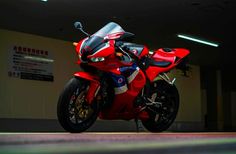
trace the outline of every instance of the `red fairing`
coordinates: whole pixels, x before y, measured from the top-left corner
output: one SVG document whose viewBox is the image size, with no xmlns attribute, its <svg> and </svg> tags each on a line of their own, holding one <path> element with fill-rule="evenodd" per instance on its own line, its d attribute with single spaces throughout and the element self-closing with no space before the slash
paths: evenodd
<svg viewBox="0 0 236 154">
<path fill-rule="evenodd" d="M 149 54 L 149 50 L 145 45 L 144 48 L 142 51 L 142 52 L 139 56 L 139 58 L 143 58 L 141 57 L 145 56 Z"/>
<path fill-rule="evenodd" d="M 146 70 L 146 73 L 150 81 L 152 81 L 157 77 L 159 73 L 164 72 L 164 70 L 167 70 L 164 68 L 157 69 L 157 67 L 153 66 L 151 66 L 147 68 L 149 69 Z"/>
<path fill-rule="evenodd" d="M 175 57 L 175 52 L 170 51 L 172 52 L 164 52 L 163 49 L 158 49 L 157 52 L 156 50 L 152 56 L 152 58 L 156 61 L 163 61 L 174 62 L 176 55 Z"/>
<path fill-rule="evenodd" d="M 88 38 L 86 38 L 78 42 L 77 46 L 76 47 L 76 51 L 78 55 L 81 55 L 81 52 L 82 48 L 81 48 L 84 43 Z"/>
<path fill-rule="evenodd" d="M 76 77 L 78 77 L 86 79 L 90 81 L 97 82 L 98 82 L 99 78 L 96 76 L 94 76 L 90 74 L 87 72 L 78 72 L 73 75 Z"/>
<path fill-rule="evenodd" d="M 114 45 L 115 41 L 113 40 L 108 41 L 106 44 L 105 42 L 105 46 L 97 51 L 93 54 L 88 56 L 88 58 L 104 57 L 106 57 L 114 53 Z"/>
<path fill-rule="evenodd" d="M 103 48 L 103 50 L 95 52 L 96 53 L 89 56 L 87 57 L 90 58 L 104 57 L 105 61 L 93 63 L 90 63 L 90 65 L 95 67 L 106 72 L 110 72 L 119 75 L 122 73 L 119 70 L 120 67 L 127 65 L 129 66 L 133 64 L 131 62 L 123 63 L 118 58 L 115 54 L 115 41 L 113 40 L 111 40 L 107 42 L 108 45 Z"/>
<path fill-rule="evenodd" d="M 133 103 L 135 99 L 142 89 L 146 83 L 146 79 L 144 73 L 139 69 L 138 68 L 137 73 L 138 74 L 134 73 L 136 76 L 128 81 L 128 89 L 125 93 L 119 94 L 116 95 L 113 102 L 112 106 L 108 109 L 101 112 L 99 117 L 102 119 L 124 119 L 129 120 L 133 118 L 138 115 L 139 118 L 143 120 L 148 118 L 148 116 L 145 112 L 141 112 L 136 108 L 132 107 L 135 105 Z M 121 110 L 126 109 L 125 112 Z"/>
<path fill-rule="evenodd" d="M 82 51 L 82 47 L 85 42 L 88 38 L 86 38 L 82 40 L 78 42 L 78 43 L 75 47 L 77 56 L 80 57 L 82 56 L 81 51 Z M 81 62 L 81 60 L 79 57 L 77 63 L 78 64 L 82 63 Z"/>
</svg>

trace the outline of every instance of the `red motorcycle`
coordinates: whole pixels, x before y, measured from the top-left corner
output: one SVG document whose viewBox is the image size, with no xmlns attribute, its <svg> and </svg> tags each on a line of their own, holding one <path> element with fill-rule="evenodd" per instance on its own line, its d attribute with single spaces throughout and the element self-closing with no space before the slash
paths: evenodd
<svg viewBox="0 0 236 154">
<path fill-rule="evenodd" d="M 162 48 L 150 53 L 147 46 L 126 42 L 135 35 L 125 31 L 117 24 L 112 21 L 106 25 L 94 34 L 90 35 L 84 31 L 80 22 L 76 22 L 74 26 L 88 36 L 77 43 L 73 43 L 76 47 L 76 51 L 78 58 L 78 63 L 83 71 L 76 72 L 73 78 L 67 83 L 59 98 L 57 109 L 58 120 L 65 130 L 73 133 L 86 131 L 98 118 L 106 120 L 112 120 L 119 119 L 128 120 L 135 119 L 137 125 L 137 120 L 140 120 L 145 128 L 149 131 L 154 132 L 160 132 L 168 129 L 175 119 L 179 108 L 179 95 L 177 89 L 174 84 L 175 79 L 172 80 L 165 74 L 176 66 L 189 54 L 188 50 L 180 48 L 170 49 L 172 48 Z"/>
</svg>

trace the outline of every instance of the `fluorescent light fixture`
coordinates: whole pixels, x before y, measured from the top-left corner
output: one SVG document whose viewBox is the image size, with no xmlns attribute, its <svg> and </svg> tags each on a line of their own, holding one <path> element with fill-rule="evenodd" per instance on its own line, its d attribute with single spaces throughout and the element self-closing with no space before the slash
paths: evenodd
<svg viewBox="0 0 236 154">
<path fill-rule="evenodd" d="M 50 62 L 51 63 L 55 61 L 52 59 L 45 58 L 30 56 L 24 56 L 25 59 L 34 60 L 35 61 L 46 62 Z"/>
<path fill-rule="evenodd" d="M 180 38 L 181 38 L 192 41 L 204 44 L 215 47 L 218 47 L 219 45 L 215 43 L 207 41 L 205 41 L 192 37 L 185 35 L 178 34 L 177 36 Z"/>
<path fill-rule="evenodd" d="M 49 0 L 40 0 L 43 2 L 47 2 Z"/>
</svg>

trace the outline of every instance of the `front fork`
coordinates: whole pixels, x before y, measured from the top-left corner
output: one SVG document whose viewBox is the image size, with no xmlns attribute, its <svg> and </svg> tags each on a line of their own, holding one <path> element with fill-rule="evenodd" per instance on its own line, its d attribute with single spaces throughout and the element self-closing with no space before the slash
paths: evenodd
<svg viewBox="0 0 236 154">
<path fill-rule="evenodd" d="M 98 77 L 86 72 L 78 72 L 73 75 L 76 77 L 81 78 L 86 80 L 90 82 L 89 86 L 87 90 L 86 99 L 89 105 L 91 105 L 94 99 L 97 95 L 100 89 L 100 84 L 99 79 Z"/>
<path fill-rule="evenodd" d="M 86 95 L 86 99 L 89 105 L 91 105 L 94 99 L 95 98 L 96 98 L 98 91 L 99 93 L 100 88 L 100 84 L 98 83 L 92 82 L 91 80 L 89 87 L 89 88 Z"/>
</svg>

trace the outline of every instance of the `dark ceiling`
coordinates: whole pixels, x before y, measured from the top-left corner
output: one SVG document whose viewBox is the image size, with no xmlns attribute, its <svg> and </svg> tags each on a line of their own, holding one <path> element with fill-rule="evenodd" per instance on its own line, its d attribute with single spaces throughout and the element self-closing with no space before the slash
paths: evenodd
<svg viewBox="0 0 236 154">
<path fill-rule="evenodd" d="M 191 49 L 190 62 L 194 64 L 222 67 L 235 64 L 235 59 L 232 55 L 234 54 L 234 44 L 233 40 L 235 32 L 236 4 L 236 0 L 122 0 L 48 0 L 48 2 L 43 2 L 39 0 L 0 0 L 0 28 L 19 31 L 70 41 L 75 41 L 84 37 L 79 31 L 74 29 L 73 24 L 76 20 L 80 20 L 88 33 L 93 33 L 99 29 L 108 22 L 113 21 L 119 23 L 125 30 L 136 34 L 135 42 L 145 44 L 151 49 L 156 49 L 162 47 L 183 47 Z M 180 39 L 175 36 L 180 33 L 188 34 L 216 42 L 220 44 L 219 48 L 212 47 Z"/>
</svg>

